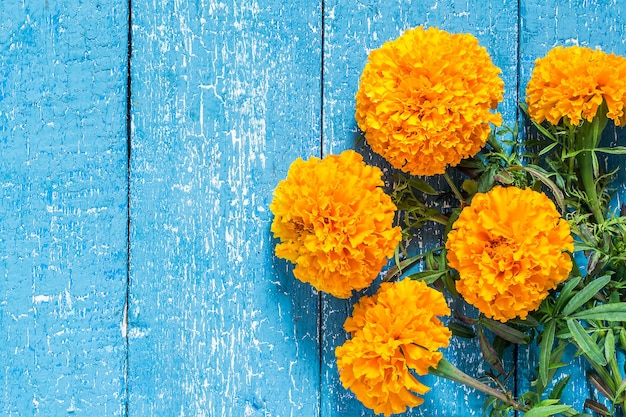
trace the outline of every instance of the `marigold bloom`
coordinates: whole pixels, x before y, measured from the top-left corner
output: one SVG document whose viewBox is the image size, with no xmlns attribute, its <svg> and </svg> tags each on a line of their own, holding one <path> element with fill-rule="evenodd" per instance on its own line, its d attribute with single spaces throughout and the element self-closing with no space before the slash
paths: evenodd
<svg viewBox="0 0 626 417">
<path fill-rule="evenodd" d="M 406 407 L 413 407 L 423 403 L 423 399 L 415 394 L 424 394 L 430 389 L 416 379 L 415 375 L 426 375 L 430 367 L 436 367 L 442 357 L 442 353 L 436 350 L 448 346 L 451 333 L 436 316 L 451 314 L 442 294 L 420 281 L 406 279 L 396 283 L 383 283 L 375 296 L 361 298 L 354 308 L 353 316 L 345 321 L 344 327 L 353 337 L 336 349 L 337 363 L 340 373 L 340 379 L 344 387 L 353 391 L 358 399 L 366 406 L 386 416 L 406 411 Z"/>
<path fill-rule="evenodd" d="M 626 58 L 585 47 L 574 46 L 566 47 L 559 46 L 549 51 L 545 57 L 537 59 L 526 92 L 529 116 L 538 123 L 547 120 L 555 126 L 564 118 L 572 125 L 579 125 L 582 119 L 591 122 L 603 101 L 607 102 L 608 112 L 606 116 L 614 121 L 616 125 L 622 126 L 626 124 L 624 109 L 626 102 Z"/>
<path fill-rule="evenodd" d="M 386 43 L 382 47 L 371 52 L 361 77 L 359 89 L 356 95 L 356 120 L 372 149 L 390 162 L 394 167 L 415 175 L 430 175 L 443 173 L 448 165 L 455 166 L 464 158 L 475 155 L 485 144 L 490 132 L 490 123 L 498 125 L 503 121 L 500 114 L 491 112 L 503 98 L 504 84 L 499 75 L 501 71 L 493 64 L 487 51 L 479 45 L 477 39 L 469 34 L 453 34 L 434 28 L 417 28 L 407 31 L 397 39 Z"/>
<path fill-rule="evenodd" d="M 401 238 L 400 228 L 392 225 L 396 208 L 391 199 L 382 189 L 382 173 L 379 168 L 366 165 L 359 153 L 349 150 L 337 155 L 329 155 L 322 160 L 315 158 L 305 161 L 299 159 L 293 162 L 285 179 L 278 184 L 270 208 L 275 215 L 270 231 L 282 242 L 276 246 L 276 255 L 297 264 L 294 270 L 295 277 L 337 297 L 348 298 L 352 290 L 365 288 L 373 281 L 394 251 Z"/>
<path fill-rule="evenodd" d="M 463 297 L 487 316 L 504 322 L 515 317 L 526 318 L 528 312 L 536 309 L 551 289 L 567 278 L 572 266 L 571 257 L 564 251 L 573 251 L 573 241 L 568 223 L 562 219 L 553 202 L 544 194 L 528 189 L 495 187 L 487 193 L 475 195 L 470 206 L 465 207 L 449 234 L 446 245 L 448 264 L 459 272 L 460 277 L 455 286 Z"/>
</svg>

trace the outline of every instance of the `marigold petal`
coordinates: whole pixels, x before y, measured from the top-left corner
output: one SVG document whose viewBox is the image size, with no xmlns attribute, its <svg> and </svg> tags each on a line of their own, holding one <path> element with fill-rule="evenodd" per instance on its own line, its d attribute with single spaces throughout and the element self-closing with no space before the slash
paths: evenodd
<svg viewBox="0 0 626 417">
<path fill-rule="evenodd" d="M 626 122 L 623 109 L 626 104 L 626 58 L 585 47 L 575 46 L 564 47 L 559 46 L 549 51 L 545 57 L 536 60 L 532 74 L 526 90 L 526 100 L 530 117 L 539 124 L 546 120 L 556 126 L 563 120 L 577 127 L 584 119 L 591 123 L 604 99 L 607 104 L 608 110 L 606 116 L 614 121 L 617 126 L 624 126 Z"/>
<path fill-rule="evenodd" d="M 434 28 L 417 27 L 371 52 L 360 79 L 359 89 L 356 95 L 356 119 L 373 150 L 384 157 L 395 167 L 415 175 L 430 175 L 443 173 L 448 165 L 456 166 L 463 158 L 475 155 L 485 144 L 490 132 L 490 124 L 499 125 L 502 121 L 501 114 L 491 112 L 503 98 L 504 84 L 499 75 L 501 71 L 492 62 L 485 48 L 479 46 L 477 39 L 469 34 L 453 34 Z"/>
<path fill-rule="evenodd" d="M 414 376 L 427 374 L 429 367 L 435 367 L 443 355 L 437 350 L 448 346 L 451 333 L 436 316 L 451 314 L 443 295 L 420 281 L 404 280 L 396 283 L 383 283 L 375 295 L 362 297 L 354 307 L 353 315 L 346 320 L 344 327 L 353 337 L 336 349 L 337 363 L 340 373 L 340 379 L 344 387 L 351 390 L 364 405 L 387 416 L 391 414 L 405 412 L 407 407 L 415 407 L 424 401 L 419 396 L 430 390 Z"/>
<path fill-rule="evenodd" d="M 323 159 L 313 158 L 307 161 L 300 159 L 293 162 L 285 179 L 278 184 L 270 208 L 274 215 L 271 230 L 280 241 L 275 248 L 276 255 L 296 264 L 293 275 L 302 281 L 310 283 L 316 288 L 342 298 L 348 298 L 354 290 L 359 290 L 370 285 L 394 251 L 401 238 L 400 227 L 392 227 L 396 207 L 382 189 L 382 173 L 379 168 L 366 165 L 359 153 L 349 150 L 337 155 L 329 155 Z"/>
<path fill-rule="evenodd" d="M 480 193 L 475 195 L 470 206 L 465 207 L 448 235 L 446 244 L 448 264 L 459 272 L 460 277 L 455 286 L 463 297 L 487 316 L 504 322 L 516 317 L 525 318 L 529 312 L 535 310 L 550 291 L 567 278 L 572 267 L 571 259 L 567 251 L 573 251 L 573 241 L 568 223 L 562 219 L 553 202 L 545 195 L 529 189 L 495 187 L 487 193 Z"/>
</svg>

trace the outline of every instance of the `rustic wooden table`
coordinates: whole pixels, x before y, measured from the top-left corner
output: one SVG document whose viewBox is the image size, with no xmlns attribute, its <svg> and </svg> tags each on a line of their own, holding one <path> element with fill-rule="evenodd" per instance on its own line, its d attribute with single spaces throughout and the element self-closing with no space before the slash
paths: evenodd
<svg viewBox="0 0 626 417">
<path fill-rule="evenodd" d="M 355 300 L 337 300 L 293 279 L 289 265 L 273 257 L 274 241 L 269 232 L 272 191 L 294 158 L 335 153 L 353 146 L 358 133 L 354 119 L 354 97 L 368 52 L 413 26 L 424 25 L 476 35 L 503 71 L 507 97 L 500 110 L 512 125 L 535 59 L 557 45 L 580 44 L 626 55 L 626 0 L 321 0 L 222 0 L 2 0 L 0 8 L 0 412 L 3 416 L 220 416 L 327 417 L 373 415 L 340 386 L 333 351 L 346 337 L 341 327 Z M 424 405 L 407 414 L 414 416 L 479 416 L 483 397 L 449 382 L 427 378 L 433 388 Z M 472 375 L 482 370 L 476 344 L 454 341 L 445 356 Z M 511 388 L 521 387 L 533 373 L 533 351 L 513 352 L 509 360 L 518 367 Z M 590 389 L 583 380 L 584 370 L 573 368 L 574 386 L 568 396 L 579 404 Z"/>
</svg>

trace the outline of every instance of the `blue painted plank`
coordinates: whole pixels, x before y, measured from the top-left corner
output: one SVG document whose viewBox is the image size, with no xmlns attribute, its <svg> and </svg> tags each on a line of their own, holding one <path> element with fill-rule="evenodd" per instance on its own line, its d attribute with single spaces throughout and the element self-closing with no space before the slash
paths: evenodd
<svg viewBox="0 0 626 417">
<path fill-rule="evenodd" d="M 524 92 L 531 75 L 535 60 L 546 55 L 549 50 L 556 46 L 578 45 L 601 49 L 607 52 L 626 56 L 626 16 L 623 9 L 626 4 L 623 0 L 572 0 L 567 2 L 555 0 L 548 1 L 532 0 L 521 1 L 520 16 L 520 97 L 524 99 Z M 593 390 L 586 381 L 585 373 L 588 367 L 583 359 L 575 358 L 571 365 L 563 369 L 563 374 L 571 374 L 571 381 L 564 393 L 564 401 L 574 404 L 580 412 L 585 399 L 594 395 Z M 521 351 L 517 361 L 520 372 L 518 376 L 520 390 L 536 377 L 535 370 L 538 352 L 534 349 Z M 614 203 L 618 207 L 623 201 L 626 188 L 626 158 L 619 156 L 605 160 L 611 170 L 619 166 L 618 178 L 615 183 L 620 185 Z M 626 138 L 626 133 L 623 128 L 607 132 L 607 138 L 614 144 L 623 145 Z"/>
<path fill-rule="evenodd" d="M 160 2 L 133 0 L 131 203 L 131 266 L 129 316 L 129 416 L 317 416 L 319 409 L 318 295 L 309 286 L 295 281 L 289 266 L 273 257 L 274 243 L 269 231 L 272 216 L 268 209 L 273 190 L 295 158 L 320 154 L 321 7 L 319 2 L 266 0 L 260 1 L 190 1 Z"/>
<path fill-rule="evenodd" d="M 517 18 L 518 14 L 517 1 L 436 1 L 363 1 L 356 3 L 345 0 L 326 0 L 325 5 L 324 52 L 324 128 L 323 149 L 325 154 L 339 152 L 344 149 L 354 147 L 359 134 L 354 117 L 355 107 L 354 97 L 358 88 L 358 81 L 370 50 L 381 46 L 383 42 L 396 38 L 407 29 L 422 25 L 439 28 L 455 33 L 470 33 L 476 36 L 492 57 L 493 62 L 502 69 L 506 89 L 505 100 L 499 107 L 507 124 L 513 125 L 517 118 Z M 322 417 L 372 415 L 372 411 L 363 407 L 352 394 L 344 389 L 339 381 L 334 352 L 336 347 L 344 342 L 346 335 L 342 328 L 345 318 L 352 312 L 352 306 L 362 294 L 357 294 L 349 300 L 339 300 L 323 294 L 322 332 Z M 451 382 L 429 376 L 424 381 L 433 388 L 425 397 L 425 403 L 405 415 L 414 416 L 481 416 L 483 395 Z M 443 351 L 446 358 L 471 375 L 479 376 L 487 370 L 479 355 L 477 343 L 454 339 L 451 346 Z M 422 249 L 438 244 L 442 229 L 428 226 L 416 240 Z M 382 161 L 363 148 L 366 158 L 376 165 L 387 167 Z"/>
<path fill-rule="evenodd" d="M 30 1 L 3 1 L 0 7 L 0 414 L 4 416 L 125 416 L 125 368 L 126 344 L 122 329 L 127 284 L 127 172 L 126 103 L 128 10 L 126 1 L 93 2 L 78 0 L 34 0 Z"/>
</svg>

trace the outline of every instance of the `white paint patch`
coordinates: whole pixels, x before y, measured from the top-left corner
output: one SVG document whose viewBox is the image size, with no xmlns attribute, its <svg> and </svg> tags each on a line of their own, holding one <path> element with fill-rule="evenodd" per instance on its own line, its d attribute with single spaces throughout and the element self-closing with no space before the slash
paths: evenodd
<svg viewBox="0 0 626 417">
<path fill-rule="evenodd" d="M 35 304 L 40 304 L 44 302 L 48 302 L 52 301 L 54 297 L 53 296 L 45 295 L 37 295 L 32 297 L 32 303 Z"/>
<path fill-rule="evenodd" d="M 128 335 L 128 303 L 126 303 L 124 307 L 124 309 L 122 321 L 120 324 L 120 328 L 122 335 L 123 338 L 126 338 Z"/>
<path fill-rule="evenodd" d="M 146 337 L 149 335 L 150 331 L 149 329 L 143 329 L 136 327 L 132 327 L 128 332 L 128 337 L 134 339 Z"/>
</svg>

